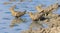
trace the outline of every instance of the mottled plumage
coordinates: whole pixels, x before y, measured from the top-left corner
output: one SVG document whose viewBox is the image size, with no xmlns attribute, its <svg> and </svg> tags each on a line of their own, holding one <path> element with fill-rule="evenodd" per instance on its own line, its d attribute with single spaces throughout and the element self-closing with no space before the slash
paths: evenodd
<svg viewBox="0 0 60 33">
<path fill-rule="evenodd" d="M 54 3 L 56 4 L 53 4 L 43 9 L 42 7 L 38 6 L 35 8 L 39 11 L 37 12 L 44 12 L 46 17 L 49 13 L 50 13 L 57 9 L 59 7 L 60 7 L 60 5 L 57 4 L 59 3 Z"/>
<path fill-rule="evenodd" d="M 34 21 L 36 21 L 42 18 L 43 14 L 44 13 L 39 13 L 33 14 L 31 11 L 29 14 L 30 18 Z"/>
<path fill-rule="evenodd" d="M 15 6 L 14 6 L 10 8 L 10 10 L 12 14 L 12 16 L 13 16 L 17 18 L 18 18 L 24 15 L 25 13 L 26 15 L 26 10 L 23 12 L 19 12 L 14 10 Z"/>
</svg>

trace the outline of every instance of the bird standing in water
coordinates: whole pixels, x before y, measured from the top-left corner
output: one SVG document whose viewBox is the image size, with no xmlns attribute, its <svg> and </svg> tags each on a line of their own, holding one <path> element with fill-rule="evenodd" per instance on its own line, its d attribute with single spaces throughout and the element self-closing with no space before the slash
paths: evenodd
<svg viewBox="0 0 60 33">
<path fill-rule="evenodd" d="M 29 14 L 30 18 L 34 21 L 36 21 L 42 18 L 43 14 L 44 13 L 38 13 L 34 14 L 31 12 L 29 12 Z"/>
<path fill-rule="evenodd" d="M 18 18 L 24 15 L 25 13 L 26 15 L 26 10 L 23 12 L 19 12 L 14 10 L 14 9 L 16 5 L 14 7 L 13 5 L 10 9 L 10 10 L 12 14 L 12 16 L 16 17 L 17 18 Z"/>
<path fill-rule="evenodd" d="M 60 5 L 57 4 L 59 3 L 54 3 L 56 4 L 53 4 L 49 6 L 48 7 L 43 9 L 41 6 L 37 6 L 36 8 L 38 12 L 44 12 L 46 17 L 49 13 L 51 13 L 57 9 L 59 8 L 57 7 L 60 7 Z"/>
</svg>

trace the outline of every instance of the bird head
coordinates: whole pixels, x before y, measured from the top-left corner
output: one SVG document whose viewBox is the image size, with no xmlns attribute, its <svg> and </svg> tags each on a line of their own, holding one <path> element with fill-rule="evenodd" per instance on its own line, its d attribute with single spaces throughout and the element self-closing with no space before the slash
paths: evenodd
<svg viewBox="0 0 60 33">
<path fill-rule="evenodd" d="M 14 8 L 17 6 L 15 5 L 13 6 L 11 7 Z"/>
<path fill-rule="evenodd" d="M 14 8 L 17 6 L 15 5 L 11 7 L 10 8 L 11 11 L 15 9 Z"/>
<path fill-rule="evenodd" d="M 36 6 L 36 10 L 39 12 L 40 12 L 44 9 L 40 6 Z"/>
<path fill-rule="evenodd" d="M 41 8 L 41 6 L 36 6 L 36 9 Z"/>
<path fill-rule="evenodd" d="M 29 15 L 33 15 L 33 13 L 31 12 L 29 12 Z"/>
</svg>

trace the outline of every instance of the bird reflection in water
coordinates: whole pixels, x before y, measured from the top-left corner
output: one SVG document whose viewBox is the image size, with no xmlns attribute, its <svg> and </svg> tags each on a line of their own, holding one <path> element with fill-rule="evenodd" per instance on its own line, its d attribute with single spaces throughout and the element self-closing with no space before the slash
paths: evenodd
<svg viewBox="0 0 60 33">
<path fill-rule="evenodd" d="M 18 18 L 16 18 L 12 20 L 11 23 L 10 27 L 18 26 L 16 25 L 23 22 L 26 22 L 26 20 L 21 18 L 16 19 Z"/>
</svg>

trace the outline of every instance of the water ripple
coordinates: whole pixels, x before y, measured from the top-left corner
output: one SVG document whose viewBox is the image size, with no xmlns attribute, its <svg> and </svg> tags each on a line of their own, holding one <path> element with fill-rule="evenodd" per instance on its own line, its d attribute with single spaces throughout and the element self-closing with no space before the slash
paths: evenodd
<svg viewBox="0 0 60 33">
<path fill-rule="evenodd" d="M 14 30 L 19 31 L 23 29 L 18 29 L 20 28 Z"/>
<path fill-rule="evenodd" d="M 3 33 L 7 33 L 9 32 L 5 32 Z"/>
<path fill-rule="evenodd" d="M 8 18 L 3 18 L 3 20 L 11 20 Z"/>
<path fill-rule="evenodd" d="M 0 27 L 0 30 L 6 29 L 6 27 L 2 27 L 1 29 Z"/>
<path fill-rule="evenodd" d="M 6 12 L 4 13 L 10 14 L 12 12 Z"/>
</svg>

